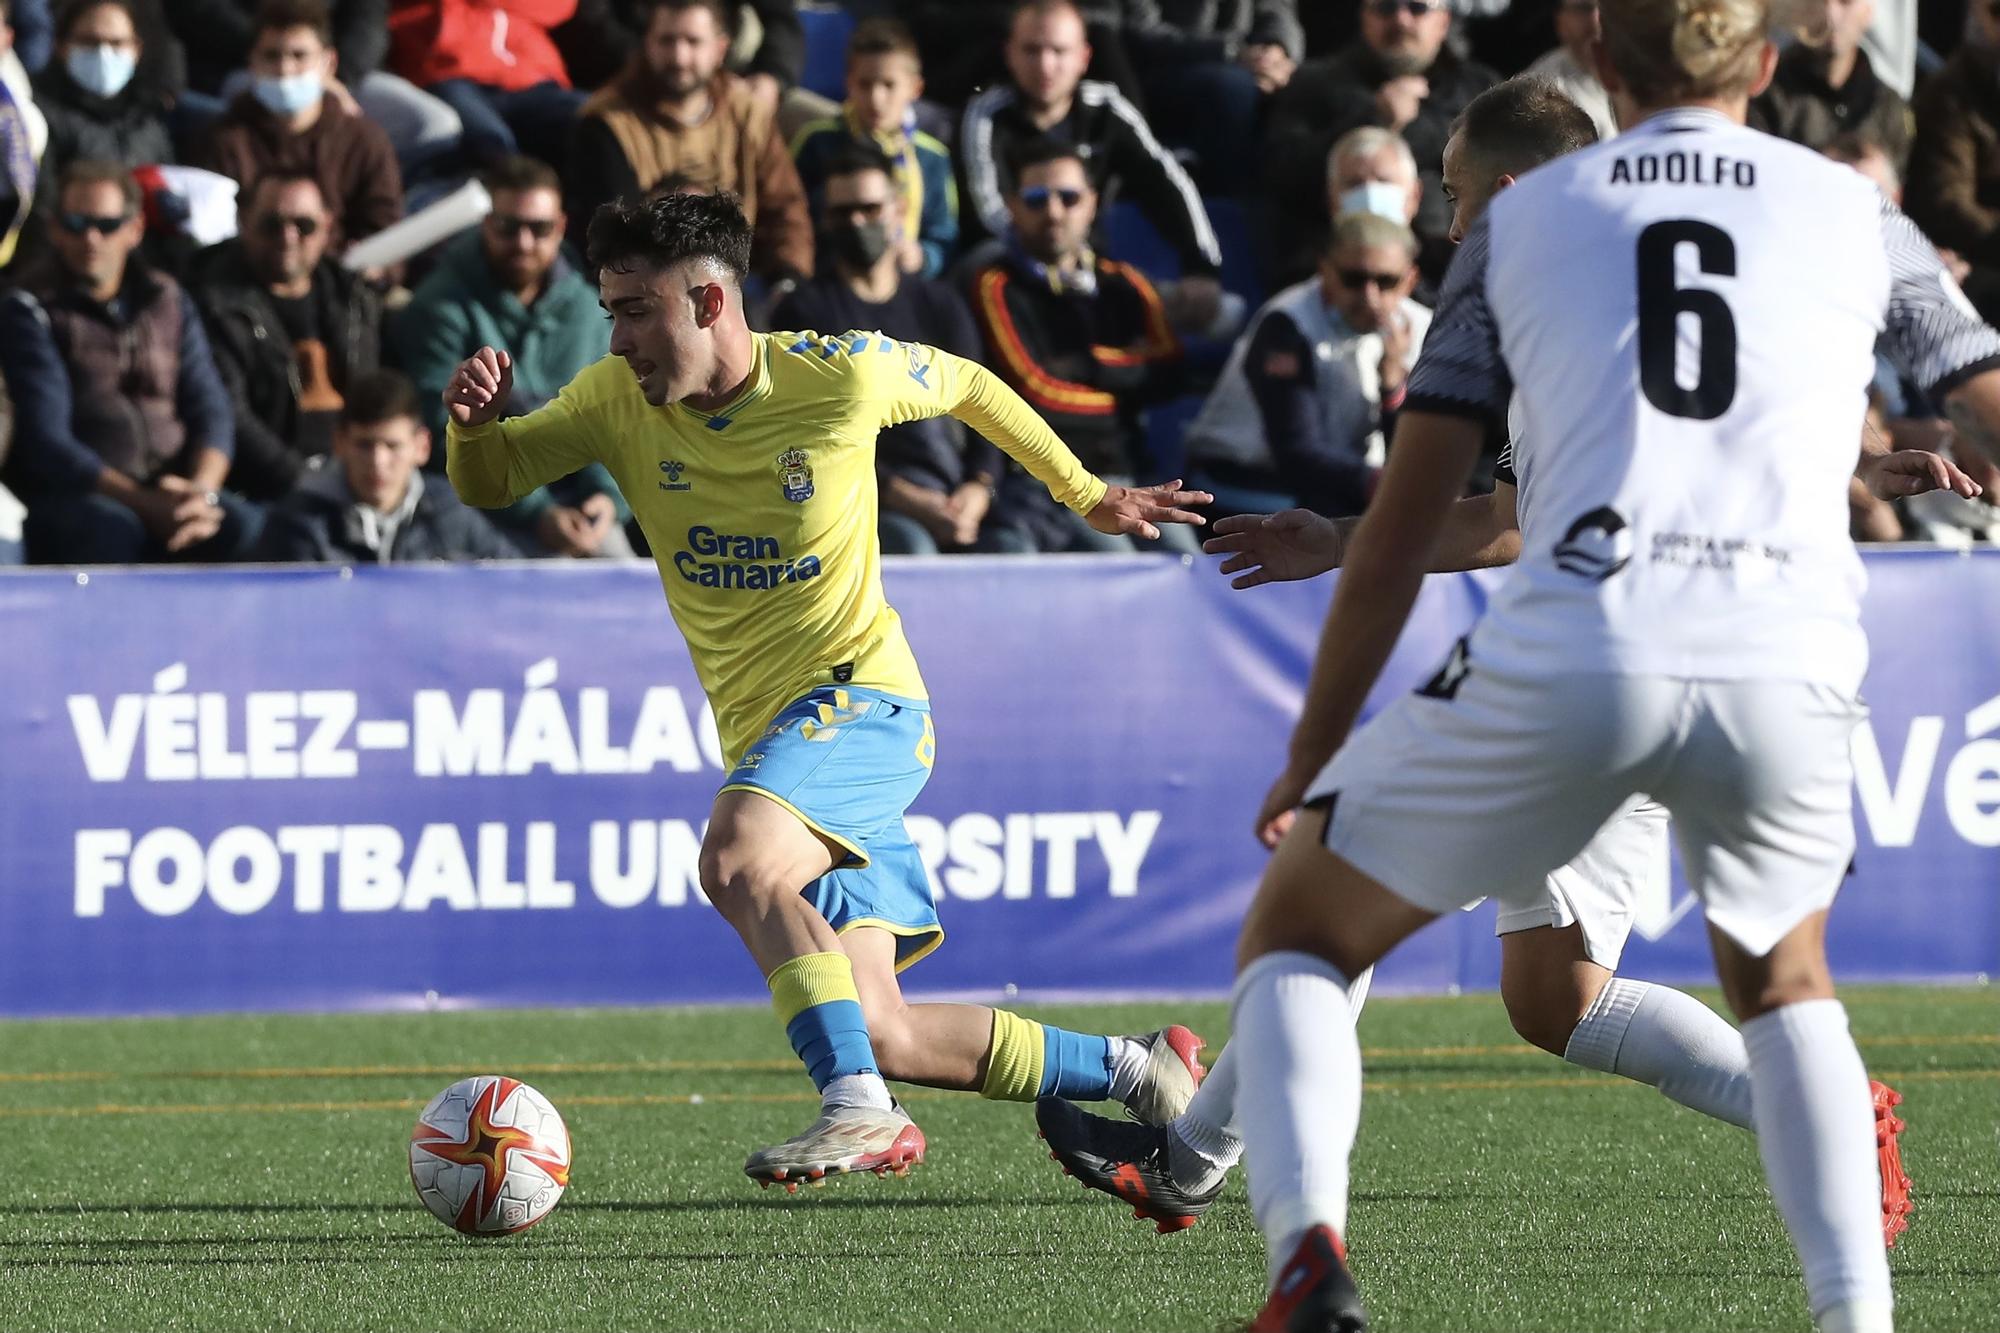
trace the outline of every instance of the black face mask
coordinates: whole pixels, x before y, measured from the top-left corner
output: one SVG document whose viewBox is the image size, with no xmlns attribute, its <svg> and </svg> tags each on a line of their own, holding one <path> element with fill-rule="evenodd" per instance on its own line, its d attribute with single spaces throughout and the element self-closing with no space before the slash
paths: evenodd
<svg viewBox="0 0 2000 1333">
<path fill-rule="evenodd" d="M 839 259 L 858 269 L 870 269 L 890 250 L 891 240 L 886 224 L 878 221 L 856 225 L 828 228 L 823 238 L 829 250 Z"/>
</svg>

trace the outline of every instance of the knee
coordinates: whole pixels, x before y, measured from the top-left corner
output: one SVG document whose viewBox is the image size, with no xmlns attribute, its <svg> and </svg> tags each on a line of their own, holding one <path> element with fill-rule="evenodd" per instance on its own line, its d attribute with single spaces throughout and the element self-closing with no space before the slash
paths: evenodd
<svg viewBox="0 0 2000 1333">
<path fill-rule="evenodd" d="M 698 868 L 700 888 L 716 911 L 734 926 L 766 914 L 779 893 L 796 893 L 799 886 L 787 884 L 769 865 L 733 846 L 703 848 Z"/>
<path fill-rule="evenodd" d="M 1503 982 L 1502 996 L 1511 1025 L 1518 1036 L 1533 1046 L 1560 1057 L 1565 1054 L 1570 1040 L 1588 1007 L 1588 1000 L 1567 989 L 1560 991 L 1520 984 L 1508 985 Z"/>
</svg>

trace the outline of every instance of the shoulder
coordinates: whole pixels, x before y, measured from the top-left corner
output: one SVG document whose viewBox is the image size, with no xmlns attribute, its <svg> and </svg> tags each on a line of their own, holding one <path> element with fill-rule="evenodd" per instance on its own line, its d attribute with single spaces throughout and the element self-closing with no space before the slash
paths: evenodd
<svg viewBox="0 0 2000 1333">
<path fill-rule="evenodd" d="M 973 134 L 990 130 L 990 122 L 1013 107 L 1017 100 L 1017 94 L 1010 83 L 1000 81 L 968 99 L 962 117 L 962 122 Z"/>
<path fill-rule="evenodd" d="M 807 158 L 831 151 L 847 133 L 841 120 L 835 117 L 822 117 L 807 122 L 793 137 L 789 146 L 789 152 L 803 164 Z"/>
<path fill-rule="evenodd" d="M 1157 292 L 1151 280 L 1139 269 L 1129 264 L 1106 258 L 1100 258 L 1098 262 L 1100 280 L 1108 278 L 1114 286 L 1122 287 L 1144 299 L 1157 300 Z"/>
<path fill-rule="evenodd" d="M 913 133 L 911 141 L 920 159 L 924 160 L 948 162 L 951 154 L 949 149 L 941 140 L 919 129 Z"/>
</svg>

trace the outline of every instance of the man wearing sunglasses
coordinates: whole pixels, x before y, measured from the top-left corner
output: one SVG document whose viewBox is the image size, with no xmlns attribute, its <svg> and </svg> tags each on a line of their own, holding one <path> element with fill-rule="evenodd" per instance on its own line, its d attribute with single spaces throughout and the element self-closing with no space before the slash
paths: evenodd
<svg viewBox="0 0 2000 1333">
<path fill-rule="evenodd" d="M 608 354 L 611 331 L 597 303 L 597 293 L 565 255 L 566 217 L 557 173 L 542 161 L 518 156 L 500 161 L 482 177 L 493 207 L 481 225 L 453 241 L 390 328 L 390 342 L 398 363 L 417 385 L 426 426 L 441 439 L 446 423 L 442 394 L 461 361 L 483 346 L 508 346 L 514 358 L 513 388 L 503 415 L 524 415 L 552 399 L 580 370 Z M 611 476 L 601 464 L 590 464 L 490 516 L 529 555 L 620 557 L 633 554 L 622 527 L 629 514 Z"/>
<path fill-rule="evenodd" d="M 1076 145 L 1052 138 L 1022 145 L 1014 159 L 1007 257 L 981 271 L 974 281 L 974 310 L 993 366 L 1052 425 L 1090 469 L 1105 477 L 1128 479 L 1138 471 L 1141 442 L 1139 411 L 1149 401 L 1190 392 L 1189 376 L 1159 295 L 1138 269 L 1097 256 L 1088 244 L 1099 198 Z M 1128 551 L 1129 537 L 1094 530 L 1015 472 L 1003 477 L 1000 500 L 1043 551 Z M 1163 527 L 1162 546 L 1191 553 L 1199 549 L 1191 535 Z"/>
<path fill-rule="evenodd" d="M 1499 80 L 1492 70 L 1456 55 L 1446 44 L 1453 17 L 1443 0 L 1363 0 L 1357 39 L 1327 59 L 1307 63 L 1273 102 L 1263 145 L 1266 194 L 1272 203 L 1272 256 L 1316 255 L 1329 222 L 1325 209 L 1325 171 L 1330 147 L 1347 131 L 1371 124 L 1400 134 L 1409 144 L 1420 170 L 1422 188 L 1415 230 L 1423 246 L 1422 267 L 1426 279 L 1439 282 L 1450 257 L 1450 210 L 1441 193 L 1442 154 L 1453 120 L 1476 95 Z M 1305 271 L 1273 272 L 1274 285 L 1287 285 L 1310 275 Z"/>
<path fill-rule="evenodd" d="M 1405 225 L 1373 213 L 1356 211 L 1339 217 L 1316 276 L 1279 293 L 1256 316 L 1226 363 L 1220 381 L 1187 433 L 1187 449 L 1224 512 L 1304 507 L 1326 516 L 1358 515 L 1368 503 L 1407 376 L 1429 324 L 1430 312 L 1410 298 L 1416 277 L 1416 239 Z"/>
<path fill-rule="evenodd" d="M 329 212 L 316 177 L 302 169 L 266 172 L 239 201 L 239 235 L 198 255 L 191 283 L 215 346 L 217 360 L 231 391 L 236 417 L 235 461 L 229 477 L 232 489 L 262 502 L 283 497 L 297 484 L 308 461 L 330 452 L 335 418 L 349 384 L 378 365 L 382 317 L 380 301 L 371 287 L 326 255 L 331 232 Z"/>
<path fill-rule="evenodd" d="M 130 564 L 162 559 L 232 559 L 254 540 L 261 517 L 254 508 L 222 491 L 233 449 L 233 412 L 194 304 L 177 283 L 133 257 L 143 234 L 138 187 L 127 172 L 112 164 L 83 161 L 66 169 L 57 192 L 51 230 L 55 262 L 26 286 L 0 299 L 0 369 L 15 409 L 15 436 L 5 479 L 29 508 L 25 531 L 29 560 L 43 564 Z"/>
</svg>

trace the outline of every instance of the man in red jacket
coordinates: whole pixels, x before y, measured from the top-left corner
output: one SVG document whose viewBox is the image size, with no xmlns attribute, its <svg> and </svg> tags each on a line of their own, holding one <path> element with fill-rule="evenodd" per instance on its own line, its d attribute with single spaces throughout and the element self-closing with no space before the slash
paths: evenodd
<svg viewBox="0 0 2000 1333">
<path fill-rule="evenodd" d="M 393 0 L 389 20 L 391 37 L 390 68 L 456 109 L 464 124 L 463 153 L 482 167 L 521 154 L 559 163 L 571 125 L 587 94 L 573 88 L 562 56 L 550 32 L 575 16 L 578 0 Z"/>
</svg>

